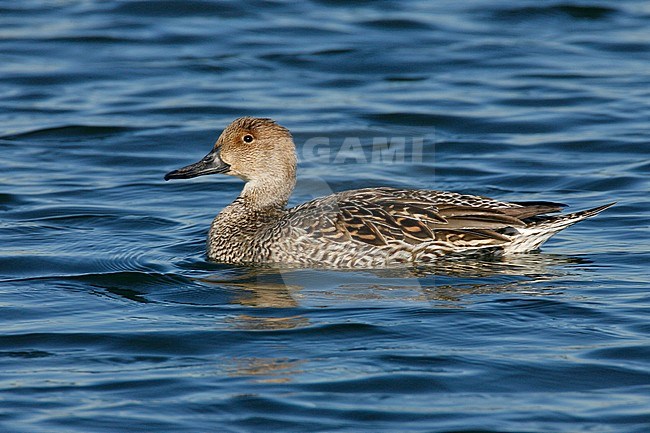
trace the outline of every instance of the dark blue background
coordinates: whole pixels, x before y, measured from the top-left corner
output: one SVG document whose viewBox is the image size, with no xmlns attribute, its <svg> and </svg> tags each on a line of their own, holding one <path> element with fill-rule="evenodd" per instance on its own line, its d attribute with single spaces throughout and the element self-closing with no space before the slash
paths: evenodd
<svg viewBox="0 0 650 433">
<path fill-rule="evenodd" d="M 650 326 L 648 206 L 650 158 L 650 9 L 646 1 L 333 1 L 23 1 L 0 1 L 0 429 L 4 432 L 242 432 L 246 431 L 647 432 L 650 421 Z M 243 114 L 271 117 L 293 130 L 300 157 L 299 183 L 292 204 L 342 189 L 382 185 L 456 190 L 504 199 L 561 201 L 575 210 L 616 200 L 619 205 L 554 237 L 541 252 L 503 261 L 440 262 L 435 273 L 275 271 L 211 264 L 204 259 L 204 241 L 211 218 L 237 195 L 242 185 L 237 179 L 213 177 L 165 184 L 163 173 L 201 158 L 229 121 Z M 372 156 L 373 141 L 402 138 L 407 145 L 404 162 Z M 310 151 L 313 140 L 330 156 Z M 421 155 L 408 150 L 422 141 Z"/>
</svg>

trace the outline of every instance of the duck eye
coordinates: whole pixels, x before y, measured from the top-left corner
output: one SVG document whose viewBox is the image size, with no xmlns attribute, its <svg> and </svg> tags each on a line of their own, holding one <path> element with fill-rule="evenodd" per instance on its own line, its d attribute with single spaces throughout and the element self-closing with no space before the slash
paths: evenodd
<svg viewBox="0 0 650 433">
<path fill-rule="evenodd" d="M 248 134 L 243 137 L 243 141 L 247 143 L 251 143 L 254 139 L 254 137 L 252 135 Z"/>
</svg>

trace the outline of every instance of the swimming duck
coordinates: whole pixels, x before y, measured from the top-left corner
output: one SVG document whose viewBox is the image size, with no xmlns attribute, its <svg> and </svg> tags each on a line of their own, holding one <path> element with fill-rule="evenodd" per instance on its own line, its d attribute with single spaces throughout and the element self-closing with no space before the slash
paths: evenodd
<svg viewBox="0 0 650 433">
<path fill-rule="evenodd" d="M 565 205 L 549 202 L 505 202 L 485 197 L 444 191 L 401 189 L 387 187 L 358 189 L 336 193 L 290 208 L 285 207 L 296 183 L 296 157 L 295 146 L 290 131 L 269 118 L 242 117 L 235 120 L 222 132 L 211 151 L 200 161 L 165 174 L 165 180 L 190 178 L 211 174 L 223 174 L 238 177 L 246 182 L 240 195 L 217 215 L 210 227 L 207 244 L 207 254 L 210 260 L 235 264 L 275 264 L 327 267 L 362 268 L 380 268 L 410 264 L 425 264 L 444 254 L 485 252 L 508 254 L 536 250 L 554 234 L 563 229 L 610 207 L 613 203 L 574 213 L 552 216 L 547 215 L 561 210 Z"/>
</svg>

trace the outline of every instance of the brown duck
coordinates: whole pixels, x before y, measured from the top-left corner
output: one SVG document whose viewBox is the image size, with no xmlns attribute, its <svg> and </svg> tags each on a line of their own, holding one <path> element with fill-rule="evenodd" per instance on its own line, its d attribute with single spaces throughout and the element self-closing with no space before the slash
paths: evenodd
<svg viewBox="0 0 650 433">
<path fill-rule="evenodd" d="M 574 213 L 551 216 L 546 214 L 560 211 L 565 205 L 548 202 L 505 202 L 484 197 L 443 191 L 398 189 L 386 187 L 351 190 L 333 194 L 287 209 L 286 205 L 296 183 L 296 158 L 295 147 L 290 131 L 270 119 L 243 117 L 232 122 L 221 134 L 210 153 L 198 162 L 166 174 L 164 180 L 189 178 L 218 173 L 239 177 L 246 182 L 240 195 L 217 215 L 210 228 L 207 245 L 208 258 L 216 261 L 237 264 L 277 264 L 328 267 L 359 268 L 381 268 L 431 262 L 439 256 L 451 253 L 471 254 L 480 252 L 510 254 L 536 250 L 554 234 L 563 229 L 610 207 L 613 203 Z"/>
</svg>

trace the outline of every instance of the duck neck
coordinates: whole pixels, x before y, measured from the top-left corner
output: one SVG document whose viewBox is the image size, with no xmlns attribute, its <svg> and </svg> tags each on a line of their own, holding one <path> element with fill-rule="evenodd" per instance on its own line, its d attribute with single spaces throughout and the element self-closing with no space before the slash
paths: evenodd
<svg viewBox="0 0 650 433">
<path fill-rule="evenodd" d="M 295 183 L 295 177 L 293 181 L 263 182 L 249 181 L 238 198 L 232 203 L 222 210 L 213 221 L 208 238 L 208 255 L 211 259 L 222 261 L 242 260 L 247 261 L 257 261 L 264 253 L 264 248 L 259 247 L 259 243 L 267 241 L 273 234 L 269 229 L 277 224 L 286 211 L 286 205 Z"/>
<path fill-rule="evenodd" d="M 295 177 L 288 179 L 267 177 L 269 178 L 251 180 L 246 183 L 238 199 L 243 204 L 250 210 L 258 211 L 262 211 L 269 208 L 279 210 L 285 208 L 295 185 Z"/>
</svg>

